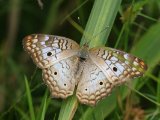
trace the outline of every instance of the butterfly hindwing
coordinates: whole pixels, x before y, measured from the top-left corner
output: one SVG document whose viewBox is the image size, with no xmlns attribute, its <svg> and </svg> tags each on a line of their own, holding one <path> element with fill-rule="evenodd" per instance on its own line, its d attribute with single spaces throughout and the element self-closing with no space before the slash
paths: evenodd
<svg viewBox="0 0 160 120">
<path fill-rule="evenodd" d="M 55 64 L 54 64 L 49 67 L 42 70 L 42 74 L 44 82 L 46 83 L 50 90 L 51 94 L 52 97 L 61 98 L 66 98 L 71 95 L 73 94 L 76 83 L 75 75 L 77 68 L 78 60 L 77 56 L 73 56 L 71 57 L 60 61 Z"/>
<path fill-rule="evenodd" d="M 80 78 L 79 77 L 79 81 L 77 89 L 76 94 L 78 98 L 81 103 L 86 104 L 93 106 L 100 100 L 108 95 L 111 91 L 113 86 L 108 80 L 105 75 L 102 71 L 91 59 L 87 59 L 83 64 L 81 67 L 83 67 L 83 71 Z"/>
</svg>

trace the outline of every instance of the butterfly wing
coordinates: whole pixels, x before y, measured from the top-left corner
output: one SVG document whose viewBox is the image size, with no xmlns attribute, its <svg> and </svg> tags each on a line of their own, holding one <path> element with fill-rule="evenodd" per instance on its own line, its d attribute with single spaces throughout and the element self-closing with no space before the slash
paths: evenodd
<svg viewBox="0 0 160 120">
<path fill-rule="evenodd" d="M 87 104 L 93 106 L 98 102 L 96 101 L 98 101 L 106 96 L 110 93 L 113 86 L 112 85 L 107 79 L 105 75 L 101 69 L 89 58 L 88 60 L 81 64 L 84 64 L 82 65 L 81 65 L 82 73 L 80 78 L 79 79 L 78 87 L 77 88 L 76 95 L 81 103 L 83 104 Z"/>
<path fill-rule="evenodd" d="M 94 48 L 90 50 L 89 54 L 89 58 L 90 58 L 89 62 L 86 62 L 84 66 L 84 73 L 82 73 L 82 76 L 79 82 L 77 90 L 77 96 L 80 102 L 86 104 L 95 105 L 98 101 L 106 96 L 111 92 L 112 88 L 127 81 L 128 80 L 133 78 L 142 76 L 147 68 L 143 61 L 138 58 L 124 52 L 114 49 L 105 47 L 103 48 Z"/>
<path fill-rule="evenodd" d="M 39 34 L 31 34 L 33 35 L 26 36 L 23 40 L 23 44 L 25 51 L 27 51 L 31 56 L 34 62 L 39 68 L 44 69 L 42 68 L 47 68 L 55 63 L 59 61 L 75 55 L 76 55 L 79 49 L 79 45 L 74 41 L 70 39 L 63 37 L 51 35 Z"/>
<path fill-rule="evenodd" d="M 96 65 L 98 65 L 104 73 L 109 81 L 114 84 L 120 84 L 124 82 L 133 78 L 139 77 L 142 76 L 147 69 L 147 65 L 144 62 L 144 61 L 132 55 L 122 51 L 115 49 L 107 47 L 102 47 L 104 48 L 94 48 L 90 50 L 90 57 Z"/>
<path fill-rule="evenodd" d="M 34 34 L 28 36 L 24 38 L 23 43 L 24 48 L 31 56 L 33 60 L 38 67 L 42 69 L 42 73 L 44 82 L 46 83 L 50 90 L 53 97 L 61 98 L 65 98 L 73 94 L 76 82 L 75 77 L 75 71 L 77 70 L 78 60 L 77 56 L 76 56 L 79 50 L 79 46 L 77 43 L 70 39 L 64 37 L 49 35 L 38 34 Z"/>
<path fill-rule="evenodd" d="M 43 73 L 42 75 L 45 83 L 46 83 L 50 90 L 52 96 L 58 98 L 66 98 L 71 95 L 72 95 L 76 84 L 76 81 L 75 76 L 77 68 L 78 60 L 77 56 L 72 56 L 72 57 L 65 59 L 62 60 L 58 62 L 47 68 L 43 69 Z"/>
</svg>

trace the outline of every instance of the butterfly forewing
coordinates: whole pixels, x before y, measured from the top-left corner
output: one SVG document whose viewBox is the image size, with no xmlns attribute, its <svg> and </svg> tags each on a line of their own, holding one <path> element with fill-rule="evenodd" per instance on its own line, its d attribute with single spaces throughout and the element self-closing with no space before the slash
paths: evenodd
<svg viewBox="0 0 160 120">
<path fill-rule="evenodd" d="M 142 76 L 146 70 L 147 68 L 147 67 L 143 61 L 138 58 L 134 56 L 119 50 L 114 49 L 106 47 L 102 47 L 104 48 L 94 48 L 90 50 L 90 57 L 96 65 L 98 65 L 102 70 L 106 76 L 108 80 L 112 83 L 116 85 L 116 84 L 120 84 L 130 79 Z"/>
<path fill-rule="evenodd" d="M 47 68 L 55 63 L 59 61 L 67 58 L 77 54 L 77 53 L 79 49 L 79 45 L 77 43 L 70 39 L 63 37 L 50 35 L 38 34 L 33 34 L 28 36 L 23 39 L 23 44 L 24 48 L 31 56 L 36 65 L 40 68 Z"/>
</svg>

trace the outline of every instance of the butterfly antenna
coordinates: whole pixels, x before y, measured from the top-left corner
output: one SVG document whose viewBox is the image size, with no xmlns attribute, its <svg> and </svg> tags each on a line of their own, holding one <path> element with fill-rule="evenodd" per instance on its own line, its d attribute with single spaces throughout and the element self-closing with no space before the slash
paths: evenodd
<svg viewBox="0 0 160 120">
<path fill-rule="evenodd" d="M 108 27 L 109 29 L 109 26 L 107 26 L 95 35 L 94 36 L 90 36 L 90 35 L 85 33 L 84 31 L 83 36 L 86 42 L 85 41 L 84 46 L 88 46 L 89 48 L 89 43 L 90 43 L 92 39 L 94 39 L 99 35 L 104 32 Z M 87 38 L 88 38 L 88 39 L 87 40 Z"/>
<path fill-rule="evenodd" d="M 85 41 L 83 45 L 85 47 L 89 47 L 89 43 L 91 39 L 88 39 L 89 37 L 90 36 L 86 34 L 84 30 L 83 31 L 83 36 Z M 77 17 L 79 18 L 77 18 L 80 26 L 83 27 L 82 21 L 81 20 L 79 16 Z"/>
<path fill-rule="evenodd" d="M 42 10 L 43 8 L 43 2 L 41 0 L 37 0 L 38 4 L 39 5 Z"/>
<path fill-rule="evenodd" d="M 92 38 L 92 37 L 88 35 L 90 34 L 85 33 L 85 30 L 83 34 L 84 40 L 85 41 L 83 45 L 83 46 L 88 47 L 89 47 L 89 43 L 91 42 Z"/>
<path fill-rule="evenodd" d="M 108 26 L 107 26 L 104 28 L 99 32 L 95 35 L 92 37 L 95 38 L 106 30 L 108 30 L 106 29 L 110 27 Z"/>
<path fill-rule="evenodd" d="M 80 26 L 83 28 L 83 24 L 79 16 L 77 18 Z"/>
</svg>

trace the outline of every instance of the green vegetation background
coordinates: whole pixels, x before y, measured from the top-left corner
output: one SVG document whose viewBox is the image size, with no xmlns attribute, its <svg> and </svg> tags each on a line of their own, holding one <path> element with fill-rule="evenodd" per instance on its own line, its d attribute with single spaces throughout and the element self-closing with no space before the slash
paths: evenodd
<svg viewBox="0 0 160 120">
<path fill-rule="evenodd" d="M 69 101 L 74 100 L 71 96 L 66 102 L 59 99 L 51 99 L 50 95 L 45 85 L 42 80 L 41 70 L 37 69 L 29 56 L 23 50 L 22 43 L 22 39 L 27 35 L 35 33 L 41 33 L 58 35 L 70 38 L 78 42 L 84 43 L 84 39 L 82 37 L 82 27 L 84 30 L 86 25 L 90 24 L 88 28 L 87 34 L 93 34 L 93 30 L 100 34 L 98 39 L 92 41 L 90 46 L 104 45 L 122 50 L 133 54 L 145 60 L 148 65 L 148 70 L 144 77 L 132 81 L 125 85 L 115 88 L 110 96 L 99 102 L 97 106 L 91 107 L 79 104 L 73 119 L 78 120 L 80 119 L 85 120 L 99 120 L 103 119 L 110 120 L 160 120 L 160 21 L 159 23 L 160 15 L 160 0 L 123 0 L 120 6 L 117 13 L 112 5 L 109 6 L 102 4 L 105 0 L 79 0 L 42 0 L 44 1 L 36 0 L 0 0 L 0 119 L 5 120 L 19 119 L 30 120 L 40 120 L 65 119 L 65 113 L 69 114 L 73 114 L 69 108 L 73 105 L 72 101 L 70 106 L 64 105 Z M 104 19 L 111 19 L 114 24 L 106 24 Z M 94 14 L 95 20 L 88 20 L 91 12 Z M 103 27 L 99 27 L 98 22 L 101 22 Z M 118 5 L 118 0 L 112 0 Z M 93 3 L 96 11 L 92 10 Z M 98 9 L 103 10 L 100 15 Z M 114 13 L 116 16 L 115 20 L 113 15 Z M 95 8 L 98 6 L 102 6 L 103 7 Z M 106 11 L 102 8 L 106 7 Z M 108 11 L 108 7 L 112 7 Z"/>
</svg>

